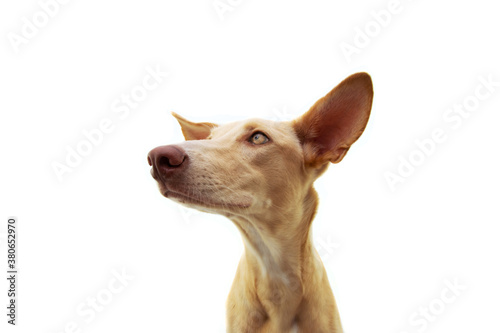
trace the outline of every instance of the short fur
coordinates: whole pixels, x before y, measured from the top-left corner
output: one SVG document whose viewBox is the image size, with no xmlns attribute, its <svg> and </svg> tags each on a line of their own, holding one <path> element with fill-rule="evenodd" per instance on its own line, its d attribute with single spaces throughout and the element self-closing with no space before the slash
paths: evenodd
<svg viewBox="0 0 500 333">
<path fill-rule="evenodd" d="M 290 122 L 277 122 L 259 119 L 253 119 L 221 125 L 191 122 L 174 113 L 187 141 L 176 145 L 163 146 L 153 149 L 148 156 L 154 178 L 158 181 L 159 189 L 164 196 L 189 207 L 228 217 L 241 232 L 245 247 L 227 302 L 227 332 L 301 332 L 305 333 L 342 332 L 339 315 L 326 272 L 312 241 L 311 224 L 317 209 L 318 197 L 312 183 L 327 169 L 330 162 L 337 163 L 341 161 L 352 144 L 359 138 L 367 124 L 371 108 L 373 93 L 371 78 L 367 73 L 357 73 L 347 78 L 314 105 L 302 117 Z M 270 140 L 261 144 L 253 139 L 259 132 Z"/>
</svg>

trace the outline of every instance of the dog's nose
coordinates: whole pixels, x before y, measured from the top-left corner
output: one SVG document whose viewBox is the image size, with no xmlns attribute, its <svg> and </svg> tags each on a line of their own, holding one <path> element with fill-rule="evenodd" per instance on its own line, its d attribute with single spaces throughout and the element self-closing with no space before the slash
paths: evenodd
<svg viewBox="0 0 500 333">
<path fill-rule="evenodd" d="M 149 152 L 148 157 L 148 163 L 157 171 L 164 173 L 166 173 L 181 169 L 181 167 L 186 166 L 187 162 L 187 156 L 184 150 L 180 146 L 172 145 L 168 145 L 166 146 L 162 146 L 155 148 Z"/>
</svg>

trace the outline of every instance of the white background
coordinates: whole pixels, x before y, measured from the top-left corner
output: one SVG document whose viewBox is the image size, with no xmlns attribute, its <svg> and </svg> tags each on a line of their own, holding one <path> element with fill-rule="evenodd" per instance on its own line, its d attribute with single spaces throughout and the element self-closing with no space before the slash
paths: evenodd
<svg viewBox="0 0 500 333">
<path fill-rule="evenodd" d="M 443 117 L 450 107 L 472 101 L 481 77 L 500 82 L 499 12 L 491 1 L 400 1 L 399 10 L 378 32 L 372 13 L 388 8 L 390 1 L 292 1 L 222 0 L 232 9 L 219 16 L 211 1 L 71 1 L 62 5 L 44 27 L 16 48 L 11 42 L 13 34 L 22 36 L 22 27 L 42 10 L 37 0 L 5 1 L 0 5 L 0 97 L 0 171 L 1 268 L 6 271 L 5 221 L 10 214 L 19 217 L 19 290 L 18 327 L 6 324 L 7 280 L 0 282 L 1 332 L 224 332 L 225 302 L 243 246 L 236 228 L 226 219 L 184 209 L 162 197 L 150 175 L 145 155 L 154 147 L 183 140 L 170 110 L 194 120 L 222 122 L 251 117 L 286 120 L 301 114 L 345 77 L 361 70 L 373 75 L 375 98 L 368 128 L 341 163 L 334 166 L 316 183 L 321 202 L 313 228 L 317 246 L 324 259 L 346 332 L 499 332 L 500 294 L 499 244 L 499 162 L 500 85 L 454 128 Z M 68 146 L 74 148 L 85 138 L 81 131 L 95 129 L 105 117 L 113 121 L 114 129 L 59 182 L 51 164 L 65 162 Z M 168 77 L 122 120 L 112 109 L 113 102 L 142 83 L 147 67 L 168 71 Z M 392 190 L 384 176 L 388 171 L 397 174 L 400 158 L 422 157 L 414 140 L 427 140 L 438 127 L 444 131 L 447 139 L 435 147 L 416 169 Z M 91 297 L 109 297 L 108 284 L 113 282 L 113 269 L 135 277 L 91 318 L 76 313 Z M 372 37 L 348 60 L 341 50 L 342 43 L 353 44 L 358 30 L 370 27 Z M 447 280 L 467 287 L 445 305 L 440 299 L 443 291 L 448 297 Z M 438 314 L 424 324 L 410 323 L 421 309 L 430 307 Z"/>
</svg>

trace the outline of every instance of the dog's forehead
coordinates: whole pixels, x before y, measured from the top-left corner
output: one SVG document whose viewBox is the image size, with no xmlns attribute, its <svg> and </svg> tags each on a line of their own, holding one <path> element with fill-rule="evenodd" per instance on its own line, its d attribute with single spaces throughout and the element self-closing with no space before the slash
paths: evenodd
<svg viewBox="0 0 500 333">
<path fill-rule="evenodd" d="M 295 136 L 295 132 L 289 122 L 276 121 L 258 118 L 246 119 L 248 120 L 238 121 L 232 122 L 220 125 L 212 130 L 212 135 L 216 137 L 223 134 L 233 135 L 237 136 L 243 133 L 249 133 L 255 131 L 262 131 L 269 135 L 280 136 Z"/>
</svg>

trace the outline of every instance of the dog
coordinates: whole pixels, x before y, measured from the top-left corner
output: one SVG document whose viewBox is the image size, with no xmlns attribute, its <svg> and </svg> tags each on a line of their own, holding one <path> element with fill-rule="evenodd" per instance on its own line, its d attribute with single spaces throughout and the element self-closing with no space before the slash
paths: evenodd
<svg viewBox="0 0 500 333">
<path fill-rule="evenodd" d="M 226 304 L 227 332 L 268 332 L 341 333 L 342 328 L 337 307 L 324 266 L 313 244 L 311 226 L 318 204 L 318 196 L 313 187 L 314 181 L 327 170 L 330 163 L 339 163 L 352 145 L 363 133 L 370 115 L 373 97 L 372 78 L 366 73 L 356 73 L 345 79 L 301 116 L 293 121 L 276 121 L 253 119 L 220 125 L 208 122 L 192 122 L 174 113 L 186 141 L 178 144 L 157 147 L 149 152 L 148 160 L 153 178 L 157 181 L 161 194 L 177 203 L 206 212 L 220 214 L 230 219 L 241 232 L 245 250 L 240 261 Z"/>
</svg>

